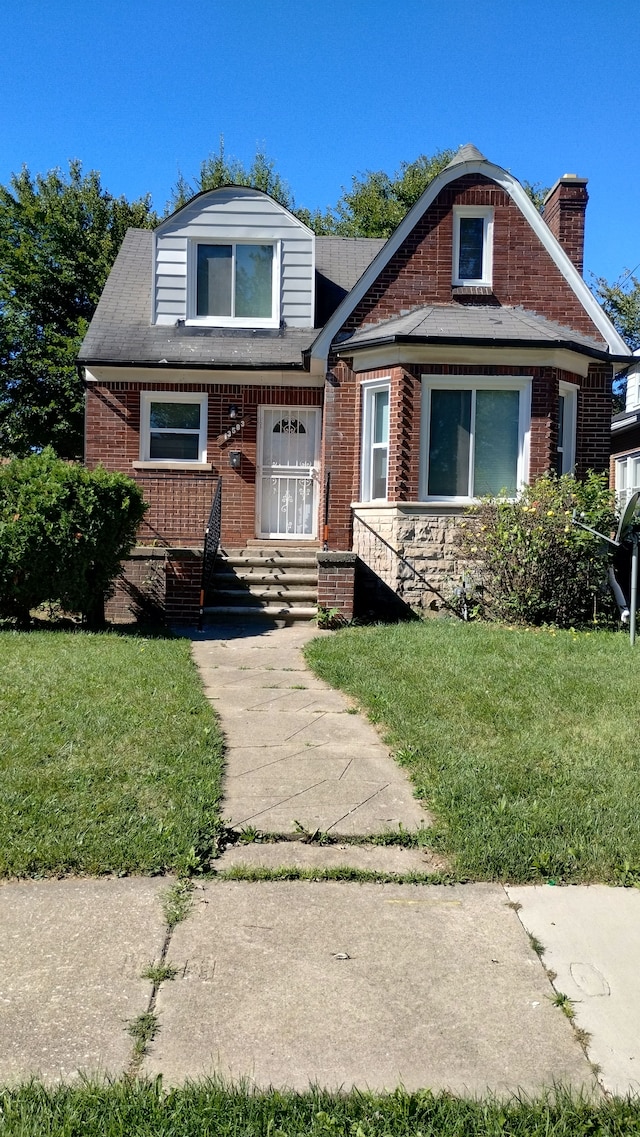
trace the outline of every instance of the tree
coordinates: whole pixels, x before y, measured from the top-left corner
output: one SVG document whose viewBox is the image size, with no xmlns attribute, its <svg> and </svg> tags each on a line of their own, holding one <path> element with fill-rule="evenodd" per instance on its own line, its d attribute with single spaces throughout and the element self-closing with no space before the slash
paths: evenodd
<svg viewBox="0 0 640 1137">
<path fill-rule="evenodd" d="M 614 284 L 609 284 L 603 276 L 594 280 L 593 289 L 603 308 L 622 337 L 633 351 L 640 347 L 640 280 L 629 271 L 625 272 Z"/>
<path fill-rule="evenodd" d="M 282 205 L 293 211 L 295 204 L 288 184 L 275 169 L 275 162 L 267 156 L 263 150 L 258 148 L 250 166 L 246 167 L 240 159 L 226 156 L 223 136 L 221 136 L 217 155 L 213 153 L 201 162 L 199 173 L 191 184 L 181 173 L 172 191 L 170 200 L 167 206 L 167 215 L 180 208 L 197 193 L 229 185 L 249 186 L 267 193 Z"/>
<path fill-rule="evenodd" d="M 309 215 L 309 222 L 317 234 L 333 234 L 350 237 L 389 237 L 394 230 L 428 185 L 449 163 L 454 154 L 453 150 L 442 150 L 432 156 L 420 155 L 414 162 L 403 162 L 397 172 L 392 176 L 382 171 L 368 171 L 361 175 L 353 175 L 351 189 L 344 189 L 335 207 L 330 207 L 323 215 L 319 212 Z"/>
<path fill-rule="evenodd" d="M 3 268 L 0 284 L 0 455 L 24 455 L 50 444 L 61 457 L 74 458 L 82 454 L 83 388 L 74 360 L 127 227 L 152 227 L 157 221 L 148 196 L 130 204 L 123 196 L 116 198 L 103 189 L 98 172 L 83 174 L 80 161 L 71 161 L 68 176 L 58 169 L 33 177 L 26 167 L 0 190 L 0 262 Z"/>
</svg>

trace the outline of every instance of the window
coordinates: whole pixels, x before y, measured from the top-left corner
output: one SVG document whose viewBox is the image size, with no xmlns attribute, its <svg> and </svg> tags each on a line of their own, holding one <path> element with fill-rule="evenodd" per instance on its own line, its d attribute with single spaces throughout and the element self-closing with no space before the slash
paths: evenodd
<svg viewBox="0 0 640 1137">
<path fill-rule="evenodd" d="M 142 392 L 141 397 L 141 460 L 153 462 L 204 463 L 206 459 L 207 416 L 207 396 L 203 394 L 172 392 Z"/>
<path fill-rule="evenodd" d="M 389 433 L 389 411 L 390 389 L 388 384 L 367 385 L 363 385 L 363 429 L 362 452 L 362 501 L 387 500 Z"/>
<path fill-rule="evenodd" d="M 453 217 L 453 285 L 477 285 L 490 286 L 492 281 L 493 208 L 489 207 L 454 206 Z"/>
<path fill-rule="evenodd" d="M 195 243 L 191 249 L 190 290 L 190 321 L 220 326 L 231 325 L 253 327 L 276 326 L 279 321 L 279 290 L 277 286 L 279 268 L 278 245 L 273 243 L 257 244 L 235 242 L 213 244 Z"/>
<path fill-rule="evenodd" d="M 558 437 L 556 459 L 556 472 L 560 475 L 573 472 L 575 463 L 575 446 L 577 407 L 577 387 L 561 382 L 559 386 L 558 411 Z"/>
<path fill-rule="evenodd" d="M 640 452 L 636 452 L 616 460 L 615 465 L 615 488 L 617 505 L 622 512 L 635 492 L 640 491 Z"/>
<path fill-rule="evenodd" d="M 428 499 L 470 499 L 503 492 L 514 497 L 528 476 L 528 448 L 530 405 L 530 380 L 506 378 L 498 388 L 496 379 L 467 378 L 454 380 L 438 377 L 423 377 L 422 441 L 422 497 Z"/>
</svg>

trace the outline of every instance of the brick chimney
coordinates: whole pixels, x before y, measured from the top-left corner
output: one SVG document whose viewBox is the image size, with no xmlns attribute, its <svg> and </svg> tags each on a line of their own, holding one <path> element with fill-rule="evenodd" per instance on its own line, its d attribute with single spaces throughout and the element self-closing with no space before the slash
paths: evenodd
<svg viewBox="0 0 640 1137">
<path fill-rule="evenodd" d="M 544 202 L 544 220 L 581 275 L 583 271 L 585 211 L 588 199 L 587 187 L 587 179 L 581 178 L 574 174 L 565 174 L 556 182 L 547 195 Z"/>
</svg>

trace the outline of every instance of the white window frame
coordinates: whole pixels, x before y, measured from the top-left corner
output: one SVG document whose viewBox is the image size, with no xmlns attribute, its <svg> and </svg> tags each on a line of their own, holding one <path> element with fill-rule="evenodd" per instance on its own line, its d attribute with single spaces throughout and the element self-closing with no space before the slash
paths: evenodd
<svg viewBox="0 0 640 1137">
<path fill-rule="evenodd" d="M 559 385 L 559 398 L 564 398 L 563 444 L 558 446 L 558 459 L 562 454 L 562 462 L 558 461 L 558 473 L 563 474 L 570 474 L 574 472 L 576 457 L 577 400 L 578 388 L 574 385 L 560 380 Z"/>
<path fill-rule="evenodd" d="M 140 396 L 140 462 L 163 466 L 182 466 L 189 467 L 206 463 L 207 459 L 208 397 L 206 393 L 174 391 L 141 391 Z M 198 433 L 198 459 L 150 458 L 150 449 L 151 430 L 150 425 L 150 407 L 152 402 L 195 403 L 200 404 L 200 425 Z M 195 434 L 195 431 L 186 431 L 167 430 L 168 433 L 182 433 Z"/>
<path fill-rule="evenodd" d="M 231 238 L 203 238 L 189 241 L 187 260 L 187 324 L 214 327 L 259 328 L 278 327 L 280 323 L 281 301 L 281 242 L 275 239 L 253 236 L 245 239 Z M 241 245 L 264 245 L 273 247 L 272 270 L 272 317 L 246 317 L 201 315 L 197 315 L 197 275 L 198 249 L 200 245 L 232 246 L 232 299 L 235 294 L 235 273 L 236 263 L 235 248 Z"/>
<path fill-rule="evenodd" d="M 362 394 L 361 467 L 361 498 L 362 502 L 377 501 L 388 501 L 389 481 L 389 431 L 385 443 L 373 443 L 374 427 L 374 421 L 375 393 L 386 391 L 389 398 L 389 428 L 390 430 L 391 394 L 391 383 L 389 378 L 366 381 L 361 384 Z M 387 455 L 386 470 L 386 493 L 384 498 L 372 498 L 373 474 L 373 457 L 375 450 L 386 448 Z"/>
<path fill-rule="evenodd" d="M 494 209 L 490 206 L 485 207 L 477 206 L 453 206 L 453 243 L 452 282 L 454 286 L 492 286 L 493 243 Z M 460 226 L 461 218 L 483 218 L 483 243 L 482 276 L 478 278 L 461 278 L 459 273 L 460 239 Z"/>
<path fill-rule="evenodd" d="M 615 492 L 618 509 L 622 512 L 635 492 L 640 491 L 640 449 L 615 459 Z M 633 478 L 634 463 L 638 463 L 638 477 Z M 625 485 L 620 484 L 624 481 Z"/>
<path fill-rule="evenodd" d="M 422 375 L 420 454 L 420 493 L 422 501 L 438 501 L 465 504 L 472 504 L 480 500 L 472 495 L 427 495 L 430 426 L 431 414 L 431 390 L 470 390 L 474 393 L 479 390 L 515 390 L 520 393 L 519 402 L 517 480 L 517 494 L 521 491 L 529 479 L 530 438 L 531 418 L 531 390 L 532 376 L 460 376 Z M 473 459 L 474 433 L 472 432 L 470 444 L 469 479 L 473 478 Z M 475 425 L 475 397 L 472 397 L 472 414 Z"/>
</svg>

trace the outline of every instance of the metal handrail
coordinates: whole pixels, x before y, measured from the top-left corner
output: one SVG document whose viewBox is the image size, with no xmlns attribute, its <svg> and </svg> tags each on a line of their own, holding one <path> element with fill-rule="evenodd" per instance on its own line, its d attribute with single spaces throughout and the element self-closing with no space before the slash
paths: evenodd
<svg viewBox="0 0 640 1137">
<path fill-rule="evenodd" d="M 202 627 L 204 612 L 205 597 L 213 578 L 216 558 L 220 544 L 221 528 L 222 478 L 219 478 L 213 500 L 207 525 L 204 536 L 201 585 L 200 596 L 200 607 L 199 626 Z"/>
</svg>

